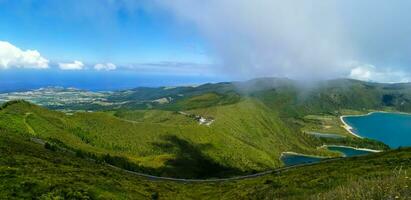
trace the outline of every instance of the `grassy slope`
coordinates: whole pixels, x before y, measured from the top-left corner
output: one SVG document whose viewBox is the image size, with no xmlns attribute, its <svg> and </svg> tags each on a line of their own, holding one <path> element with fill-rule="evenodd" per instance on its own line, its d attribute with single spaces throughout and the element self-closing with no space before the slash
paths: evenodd
<svg viewBox="0 0 411 200">
<path fill-rule="evenodd" d="M 77 113 L 71 116 L 63 113 L 52 111 L 23 102 L 18 102 L 8 106 L 0 112 L 0 126 L 11 132 L 30 133 L 42 138 L 76 149 L 102 156 L 106 154 L 124 157 L 140 166 L 139 170 L 157 175 L 177 177 L 217 177 L 248 173 L 274 168 L 282 165 L 279 158 L 282 151 L 297 151 L 302 153 L 332 155 L 331 153 L 322 150 L 318 150 L 309 142 L 313 142 L 297 132 L 291 130 L 279 120 L 277 113 L 257 101 L 250 99 L 246 99 L 235 104 L 195 109 L 190 112 L 214 118 L 215 122 L 210 127 L 199 124 L 188 117 L 168 111 L 143 111 L 132 118 L 135 122 L 123 120 L 106 113 Z M 138 122 L 141 118 L 145 122 Z"/>
<path fill-rule="evenodd" d="M 197 124 L 197 121 L 194 119 L 178 113 L 178 112 L 173 111 L 155 110 L 118 110 L 116 111 L 112 111 L 113 115 L 119 118 L 135 122 L 137 122 L 144 123 L 142 122 L 151 123 L 162 123 L 169 124 L 190 125 Z"/>
<path fill-rule="evenodd" d="M 292 85 L 281 83 L 279 87 L 247 92 L 240 100 L 230 92 L 230 84 L 222 84 L 228 95 L 220 95 L 214 91 L 222 86 L 208 84 L 202 88 L 205 92 L 192 88 L 187 89 L 192 97 L 182 98 L 171 105 L 157 105 L 157 110 L 127 112 L 119 116 L 137 123 L 116 118 L 107 113 L 80 113 L 72 116 L 50 111 L 25 103 L 10 105 L 0 111 L 0 131 L 19 135 L 32 134 L 55 142 L 59 141 L 68 146 L 101 155 L 123 156 L 142 165 L 141 170 L 160 175 L 182 177 L 212 177 L 237 174 L 279 165 L 278 154 L 282 151 L 296 151 L 306 153 L 327 154 L 312 148 L 325 141 L 318 141 L 299 133 L 299 128 L 315 128 L 316 119 L 305 116 L 310 115 L 336 117 L 348 109 L 364 112 L 375 109 L 410 111 L 409 85 L 385 85 L 346 80 L 337 80 L 304 94 Z M 305 199 L 309 198 L 332 199 L 387 199 L 399 196 L 410 195 L 409 181 L 403 173 L 394 168 L 402 167 L 409 171 L 411 153 L 409 149 L 370 156 L 366 158 L 352 158 L 339 162 L 335 162 L 290 170 L 277 176 L 272 175 L 254 179 L 220 184 L 178 184 L 162 182 L 153 182 L 109 169 L 62 153 L 51 152 L 18 136 L 5 136 L 2 140 L 0 153 L 6 154 L 1 156 L 2 195 L 16 195 L 39 196 L 44 193 L 52 195 L 83 195 L 98 198 L 105 196 L 112 199 L 125 198 L 140 198 L 152 196 L 189 198 L 208 197 L 212 199 L 220 198 L 233 199 L 271 199 L 275 197 Z M 191 108 L 188 112 L 214 118 L 216 120 L 211 127 L 201 126 L 191 119 L 166 110 L 183 110 Z M 350 145 L 363 145 L 380 146 L 372 142 L 356 141 L 343 141 Z M 178 96 L 181 91 L 166 91 Z M 334 126 L 336 132 L 342 131 Z"/>
<path fill-rule="evenodd" d="M 7 199 L 25 199 L 29 198 L 50 199 L 60 198 L 71 199 L 199 199 L 353 199 L 393 199 L 397 196 L 404 200 L 411 195 L 411 181 L 406 172 L 410 170 L 411 162 L 411 149 L 404 149 L 386 152 L 363 157 L 358 157 L 292 169 L 279 173 L 251 179 L 217 183 L 198 183 L 192 184 L 150 180 L 99 164 L 79 158 L 69 153 L 53 151 L 31 141 L 28 137 L 0 130 L 0 197 Z"/>
<path fill-rule="evenodd" d="M 323 155 L 335 155 L 329 152 L 315 148 L 323 144 L 344 144 L 362 147 L 385 149 L 384 145 L 371 141 L 358 140 L 350 136 L 342 141 L 320 140 L 301 133 L 301 130 L 323 131 L 316 121 L 305 117 L 309 115 L 330 116 L 333 120 L 346 109 L 351 109 L 363 111 L 370 109 L 384 109 L 389 105 L 392 109 L 407 110 L 408 100 L 407 85 L 384 85 L 348 80 L 335 80 L 320 84 L 316 87 L 303 89 L 291 80 L 268 79 L 258 79 L 244 83 L 231 83 L 209 84 L 197 87 L 184 87 L 172 89 L 156 88 L 143 88 L 133 91 L 115 93 L 112 100 L 119 101 L 134 99 L 148 103 L 157 110 L 130 111 L 126 110 L 115 111 L 114 115 L 124 119 L 115 118 L 111 113 L 80 113 L 70 116 L 23 103 L 9 106 L 0 112 L 0 124 L 10 131 L 35 134 L 70 147 L 102 156 L 106 154 L 124 157 L 139 165 L 143 171 L 165 176 L 210 177 L 252 172 L 280 166 L 279 155 L 284 151 L 295 151 L 301 153 Z M 196 121 L 174 111 L 184 111 L 215 119 L 214 123 L 209 127 L 198 125 Z M 170 97 L 176 100 L 169 104 L 153 104 L 150 99 Z M 345 134 L 338 123 L 332 123 L 331 133 Z M 207 168 L 215 169 L 211 174 L 207 174 Z M 236 87 L 243 88 L 238 91 Z"/>
</svg>

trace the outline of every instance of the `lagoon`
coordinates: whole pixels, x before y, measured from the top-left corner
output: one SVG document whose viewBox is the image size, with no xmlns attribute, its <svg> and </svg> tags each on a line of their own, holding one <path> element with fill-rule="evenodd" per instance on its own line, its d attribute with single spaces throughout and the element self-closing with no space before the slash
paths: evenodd
<svg viewBox="0 0 411 200">
<path fill-rule="evenodd" d="M 281 159 L 286 166 L 289 166 L 301 164 L 312 163 L 321 161 L 324 158 L 310 156 L 306 155 L 292 154 L 283 154 L 281 157 Z"/>
<path fill-rule="evenodd" d="M 348 116 L 342 117 L 345 123 L 352 127 L 352 132 L 361 137 L 373 139 L 380 141 L 388 145 L 392 148 L 397 148 L 401 146 L 411 146 L 411 114 L 378 112 L 374 112 L 367 115 L 355 116 Z M 280 158 L 286 166 L 309 163 L 318 162 L 325 158 L 313 157 L 308 155 L 292 154 L 285 154 Z M 347 157 L 356 156 L 372 153 L 372 151 L 361 149 L 356 149 L 351 147 L 335 146 L 328 146 L 327 148 L 332 151 L 339 151 Z M 327 135 L 315 133 L 315 136 L 329 136 L 327 133 Z"/>
<path fill-rule="evenodd" d="M 411 146 L 411 115 L 408 114 L 396 113 L 375 112 L 367 115 L 357 116 L 347 116 L 342 118 L 347 124 L 353 128 L 352 131 L 359 136 L 377 140 L 382 142 L 388 145 L 392 148 L 397 148 L 401 146 Z"/>
<path fill-rule="evenodd" d="M 327 147 L 328 150 L 341 152 L 341 153 L 345 155 L 343 156 L 350 157 L 354 156 L 365 155 L 373 152 L 365 150 L 357 149 L 350 147 L 334 146 L 331 146 Z"/>
<path fill-rule="evenodd" d="M 302 164 L 313 163 L 318 162 L 326 158 L 317 157 L 313 156 L 298 154 L 287 153 L 283 153 L 281 157 L 281 159 L 286 166 L 289 166 Z M 372 150 L 358 149 L 352 147 L 338 146 L 328 146 L 327 149 L 331 151 L 337 151 L 341 153 L 346 157 L 358 156 L 373 153 L 373 151 Z"/>
</svg>

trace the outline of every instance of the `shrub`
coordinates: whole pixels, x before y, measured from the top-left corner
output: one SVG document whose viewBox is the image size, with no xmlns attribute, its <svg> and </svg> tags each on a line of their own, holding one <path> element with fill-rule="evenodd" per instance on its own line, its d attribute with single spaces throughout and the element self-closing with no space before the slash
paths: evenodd
<svg viewBox="0 0 411 200">
<path fill-rule="evenodd" d="M 57 146 L 49 143 L 47 141 L 44 145 L 45 148 L 52 151 L 56 151 L 57 150 Z"/>
</svg>

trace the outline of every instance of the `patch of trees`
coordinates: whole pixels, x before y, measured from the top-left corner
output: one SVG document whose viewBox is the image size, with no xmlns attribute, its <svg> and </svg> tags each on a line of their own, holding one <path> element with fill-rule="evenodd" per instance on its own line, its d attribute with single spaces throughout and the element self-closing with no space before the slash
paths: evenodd
<svg viewBox="0 0 411 200">
<path fill-rule="evenodd" d="M 345 138 L 316 138 L 319 140 L 324 144 L 331 145 L 337 145 L 350 146 L 358 148 L 366 148 L 380 150 L 389 150 L 390 148 L 389 146 L 379 141 L 374 140 L 366 138 L 355 138 L 347 137 Z"/>
<path fill-rule="evenodd" d="M 2 110 L 8 107 L 9 106 L 20 103 L 29 103 L 23 100 L 11 100 L 13 101 L 9 101 L 4 103 L 0 106 L 0 110 Z"/>
</svg>

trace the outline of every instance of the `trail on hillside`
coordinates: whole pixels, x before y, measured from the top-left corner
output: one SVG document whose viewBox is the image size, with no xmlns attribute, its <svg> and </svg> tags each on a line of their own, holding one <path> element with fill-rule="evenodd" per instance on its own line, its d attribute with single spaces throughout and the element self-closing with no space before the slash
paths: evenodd
<svg viewBox="0 0 411 200">
<path fill-rule="evenodd" d="M 23 119 L 23 121 L 27 128 L 29 133 L 33 135 L 37 135 L 36 134 L 34 130 L 30 124 L 28 123 L 27 122 L 27 116 L 28 118 L 31 114 L 32 116 L 32 113 L 26 113 Z"/>
<path fill-rule="evenodd" d="M 345 159 L 347 157 L 340 157 L 336 158 L 332 158 L 324 160 L 318 162 L 301 164 L 274 169 L 261 172 L 253 174 L 246 175 L 227 178 L 222 178 L 200 179 L 188 179 L 178 178 L 166 177 L 156 176 L 128 170 L 106 163 L 103 164 L 114 169 L 119 170 L 124 172 L 142 177 L 147 178 L 154 181 L 169 181 L 185 183 L 194 183 L 217 182 L 221 182 L 232 181 L 255 178 L 270 174 L 279 174 L 295 168 L 298 168 L 308 166 L 317 165 L 323 163 Z M 38 144 L 44 145 L 47 142 L 39 138 L 31 138 L 31 141 Z M 56 147 L 61 150 L 68 153 L 75 154 L 75 152 L 61 147 Z M 98 162 L 91 158 L 86 158 L 87 161 Z M 364 156 L 363 154 L 358 156 Z"/>
</svg>

